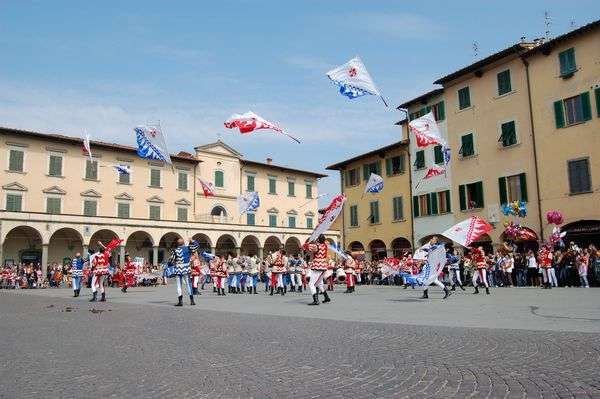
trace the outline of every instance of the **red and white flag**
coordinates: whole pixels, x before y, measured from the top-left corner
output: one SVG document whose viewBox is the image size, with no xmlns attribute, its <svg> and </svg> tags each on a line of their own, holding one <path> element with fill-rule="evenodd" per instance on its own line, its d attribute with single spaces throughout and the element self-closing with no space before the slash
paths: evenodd
<svg viewBox="0 0 600 399">
<path fill-rule="evenodd" d="M 342 211 L 345 202 L 347 198 L 344 194 L 337 194 L 333 199 L 329 205 L 325 208 L 318 211 L 322 214 L 319 218 L 318 223 L 315 229 L 309 238 L 307 242 L 312 242 L 316 241 L 319 235 L 324 234 L 330 227 Z"/>
<path fill-rule="evenodd" d="M 85 134 L 83 138 L 82 149 L 83 153 L 89 156 L 90 162 L 93 162 L 91 149 L 90 142 L 90 137 L 88 133 L 87 135 L 87 131 L 83 134 Z"/>
<path fill-rule="evenodd" d="M 209 182 L 206 182 L 200 178 L 198 178 L 198 179 L 200 183 L 205 197 L 215 196 L 215 189 L 213 184 Z"/>
<path fill-rule="evenodd" d="M 453 226 L 440 234 L 466 247 L 483 235 L 493 230 L 493 227 L 486 221 L 482 218 L 477 216 L 472 216 L 472 217 Z"/>
<path fill-rule="evenodd" d="M 444 168 L 442 168 L 434 166 L 430 168 L 420 181 L 416 184 L 415 188 L 419 187 L 419 186 L 423 181 L 437 176 L 444 175 L 445 175 L 446 171 Z"/>
<path fill-rule="evenodd" d="M 418 147 L 426 147 L 429 145 L 444 145 L 446 144 L 442 137 L 434 116 L 432 111 L 427 114 L 409 122 L 408 126 L 410 131 L 415 135 L 416 142 Z"/>
<path fill-rule="evenodd" d="M 300 143 L 298 139 L 290 135 L 275 123 L 266 120 L 251 111 L 249 111 L 243 114 L 233 114 L 229 119 L 224 122 L 224 126 L 229 129 L 238 128 L 241 134 L 245 134 L 253 132 L 254 130 L 263 129 L 269 129 L 285 135 L 297 142 Z"/>
</svg>

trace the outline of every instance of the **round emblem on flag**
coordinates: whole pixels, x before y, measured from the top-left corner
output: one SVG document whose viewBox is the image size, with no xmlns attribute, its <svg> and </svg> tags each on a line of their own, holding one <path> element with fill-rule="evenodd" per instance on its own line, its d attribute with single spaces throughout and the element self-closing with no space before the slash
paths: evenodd
<svg viewBox="0 0 600 399">
<path fill-rule="evenodd" d="M 355 77 L 357 74 L 357 72 L 356 68 L 353 67 L 349 69 L 348 73 L 350 77 Z"/>
</svg>

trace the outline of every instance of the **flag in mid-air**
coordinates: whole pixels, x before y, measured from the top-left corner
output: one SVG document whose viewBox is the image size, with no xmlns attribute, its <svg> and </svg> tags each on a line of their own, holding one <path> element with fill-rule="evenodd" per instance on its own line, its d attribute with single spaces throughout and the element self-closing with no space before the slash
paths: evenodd
<svg viewBox="0 0 600 399">
<path fill-rule="evenodd" d="M 444 175 L 446 174 L 446 170 L 447 169 L 435 166 L 430 168 L 429 168 L 427 172 L 426 173 L 416 185 L 415 188 L 419 187 L 419 186 L 423 181 L 437 176 Z"/>
<path fill-rule="evenodd" d="M 238 197 L 238 202 L 240 214 L 248 212 L 253 212 L 258 209 L 260 205 L 260 201 L 258 192 L 248 192 Z"/>
<path fill-rule="evenodd" d="M 314 242 L 319 236 L 327 231 L 342 211 L 344 204 L 346 200 L 346 196 L 342 194 L 339 194 L 335 196 L 331 202 L 326 208 L 319 210 L 319 213 L 321 213 L 318 223 L 315 229 L 307 241 Z"/>
<path fill-rule="evenodd" d="M 371 95 L 382 96 L 379 91 L 361 59 L 358 56 L 345 63 L 325 73 L 328 77 L 335 85 L 339 86 L 339 93 L 351 99 L 367 95 Z"/>
<path fill-rule="evenodd" d="M 330 250 L 331 250 L 335 253 L 341 258 L 345 260 L 348 259 L 348 255 L 342 251 L 341 250 L 341 249 L 334 245 L 330 244 L 328 246 Z"/>
<path fill-rule="evenodd" d="M 367 182 L 365 189 L 365 193 L 377 193 L 383 190 L 384 184 L 383 178 L 377 174 L 371 173 L 368 181 Z"/>
<path fill-rule="evenodd" d="M 129 175 L 130 173 L 130 169 L 128 165 L 124 165 L 120 164 L 118 165 L 114 165 L 114 167 L 120 175 Z"/>
<path fill-rule="evenodd" d="M 442 139 L 441 134 L 434 117 L 433 112 L 429 112 L 429 113 L 409 122 L 409 129 L 415 136 L 416 142 L 418 147 L 426 147 L 431 144 L 440 145 L 446 145 L 445 141 Z"/>
<path fill-rule="evenodd" d="M 215 189 L 213 184 L 209 182 L 207 182 L 200 178 L 198 178 L 199 181 L 205 197 L 215 196 Z"/>
<path fill-rule="evenodd" d="M 82 150 L 84 154 L 88 155 L 91 163 L 93 161 L 91 149 L 90 140 L 90 136 L 85 131 L 85 137 L 84 135 L 82 146 Z"/>
<path fill-rule="evenodd" d="M 152 126 L 138 126 L 133 129 L 136 135 L 137 147 L 137 154 L 142 158 L 164 162 L 170 164 L 172 163 L 169 155 L 164 136 L 160 128 Z"/>
<path fill-rule="evenodd" d="M 214 254 L 204 251 L 201 254 L 202 257 L 208 262 L 212 261 L 216 256 Z"/>
<path fill-rule="evenodd" d="M 493 227 L 486 221 L 482 218 L 477 216 L 473 216 L 468 219 L 461 222 L 453 226 L 440 234 L 466 247 L 483 235 L 493 230 Z"/>
<path fill-rule="evenodd" d="M 224 126 L 229 129 L 238 128 L 241 134 L 246 134 L 259 129 L 269 129 L 287 136 L 300 144 L 300 141 L 286 132 L 286 131 L 274 123 L 264 119 L 251 111 L 249 111 L 243 114 L 233 114 L 229 119 L 224 122 Z"/>
</svg>

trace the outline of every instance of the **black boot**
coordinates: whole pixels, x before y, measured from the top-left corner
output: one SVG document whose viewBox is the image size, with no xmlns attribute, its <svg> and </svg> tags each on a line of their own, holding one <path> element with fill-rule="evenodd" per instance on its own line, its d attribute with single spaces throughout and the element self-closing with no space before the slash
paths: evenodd
<svg viewBox="0 0 600 399">
<path fill-rule="evenodd" d="M 489 287 L 486 287 L 486 294 L 489 295 L 490 294 Z"/>
<path fill-rule="evenodd" d="M 194 299 L 194 295 L 190 295 L 190 305 L 196 305 Z"/>
<path fill-rule="evenodd" d="M 90 302 L 96 302 L 97 300 L 97 292 L 93 292 L 93 296 L 92 297 L 89 301 Z"/>
<path fill-rule="evenodd" d="M 274 287 L 271 287 L 270 290 L 270 294 L 268 295 L 273 296 L 274 292 Z"/>
<path fill-rule="evenodd" d="M 404 289 L 407 289 L 408 288 L 408 284 L 404 284 Z"/>
<path fill-rule="evenodd" d="M 223 288 L 221 289 L 222 295 L 222 296 L 226 296 L 225 289 Z"/>
<path fill-rule="evenodd" d="M 423 292 L 423 294 L 421 298 L 422 299 L 426 299 L 430 298 L 428 296 L 428 289 L 425 289 Z"/>
<path fill-rule="evenodd" d="M 216 293 L 217 292 L 217 288 L 215 287 L 213 287 L 213 293 Z"/>
<path fill-rule="evenodd" d="M 76 292 L 76 297 L 79 297 L 80 295 L 80 289 L 77 289 Z"/>
<path fill-rule="evenodd" d="M 473 294 L 479 294 L 479 291 L 478 286 L 473 287 L 475 288 L 475 292 L 474 290 Z"/>
<path fill-rule="evenodd" d="M 282 287 L 280 293 L 283 297 L 285 295 L 287 291 L 287 287 Z"/>
<path fill-rule="evenodd" d="M 456 290 L 456 286 L 454 283 L 451 288 L 451 291 L 455 292 L 454 291 Z"/>
<path fill-rule="evenodd" d="M 178 296 L 178 303 L 173 306 L 177 306 L 179 307 L 183 306 L 182 300 L 182 296 Z"/>
<path fill-rule="evenodd" d="M 100 302 L 105 302 L 106 300 L 105 293 L 101 293 L 101 297 Z"/>
<path fill-rule="evenodd" d="M 443 299 L 444 299 L 448 298 L 451 294 L 450 290 L 447 289 L 449 288 L 445 287 L 444 290 L 445 295 L 444 295 Z"/>
<path fill-rule="evenodd" d="M 462 291 L 465 291 L 465 289 L 463 285 L 461 285 L 459 286 Z"/>
<path fill-rule="evenodd" d="M 123 293 L 127 292 L 127 287 L 125 286 L 123 286 L 121 290 Z"/>
<path fill-rule="evenodd" d="M 256 294 L 257 294 L 256 286 L 254 286 L 253 289 L 253 293 Z"/>
<path fill-rule="evenodd" d="M 237 287 L 237 294 L 241 294 L 241 288 L 239 287 Z"/>
<path fill-rule="evenodd" d="M 302 286 L 299 286 L 298 288 L 298 292 L 301 293 L 302 293 Z"/>
<path fill-rule="evenodd" d="M 323 292 L 324 298 L 323 303 L 327 303 L 332 301 L 331 300 L 329 297 L 327 292 L 325 292 L 327 291 Z"/>
<path fill-rule="evenodd" d="M 313 299 L 313 302 L 308 304 L 309 305 L 319 305 L 319 303 L 318 294 L 314 294 L 312 295 Z"/>
<path fill-rule="evenodd" d="M 75 288 L 74 292 L 73 297 L 77 297 L 78 295 L 77 296 L 77 291 Z"/>
</svg>

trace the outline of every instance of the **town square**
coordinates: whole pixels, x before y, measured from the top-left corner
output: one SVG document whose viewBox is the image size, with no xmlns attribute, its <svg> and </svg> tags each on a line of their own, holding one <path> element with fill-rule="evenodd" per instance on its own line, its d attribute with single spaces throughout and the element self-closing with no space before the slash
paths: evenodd
<svg viewBox="0 0 600 399">
<path fill-rule="evenodd" d="M 600 4 L 587 0 L 572 4 L 536 1 L 481 4 L 470 0 L 425 4 L 303 1 L 293 4 L 239 0 L 216 3 L 140 1 L 83 4 L 60 0 L 56 2 L 6 2 L 0 5 L 0 48 L 10 62 L 0 63 L 0 270 L 0 398 L 147 398 L 600 398 L 600 155 Z"/>
</svg>

